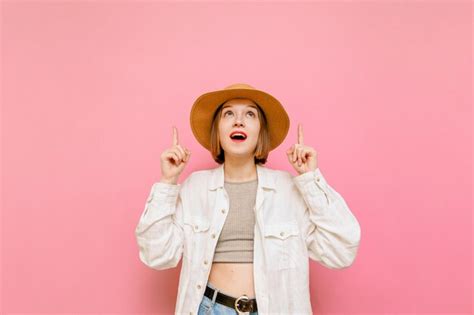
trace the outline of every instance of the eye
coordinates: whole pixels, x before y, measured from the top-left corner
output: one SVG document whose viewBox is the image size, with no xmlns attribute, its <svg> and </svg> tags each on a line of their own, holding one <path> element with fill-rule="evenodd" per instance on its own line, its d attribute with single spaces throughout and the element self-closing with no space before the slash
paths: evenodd
<svg viewBox="0 0 474 315">
<path fill-rule="evenodd" d="M 233 114 L 234 113 L 230 110 L 229 110 L 225 112 L 224 112 L 223 116 L 225 116 L 229 113 Z M 248 114 L 250 113 L 252 117 L 254 117 L 257 115 L 252 111 L 248 111 L 247 114 Z"/>
</svg>

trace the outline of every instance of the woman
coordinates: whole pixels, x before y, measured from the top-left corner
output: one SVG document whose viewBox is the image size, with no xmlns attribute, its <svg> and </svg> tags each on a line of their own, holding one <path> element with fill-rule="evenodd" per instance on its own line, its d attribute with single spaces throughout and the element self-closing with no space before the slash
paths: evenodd
<svg viewBox="0 0 474 315">
<path fill-rule="evenodd" d="M 177 180 L 189 160 L 191 152 L 179 143 L 177 130 L 173 127 L 173 145 L 161 154 L 161 181 L 154 184 L 135 232 L 140 250 L 140 260 L 153 269 L 161 270 L 173 267 L 183 258 L 175 312 L 181 314 L 312 314 L 309 292 L 309 257 L 329 268 L 338 269 L 350 266 L 356 257 L 360 239 L 360 226 L 342 197 L 326 181 L 317 165 L 316 152 L 312 147 L 303 144 L 303 130 L 299 125 L 297 143 L 286 151 L 288 160 L 299 175 L 293 177 L 289 172 L 263 167 L 270 152 L 283 142 L 289 129 L 289 119 L 282 105 L 274 97 L 247 84 L 234 84 L 223 89 L 203 94 L 195 102 L 191 111 L 191 128 L 198 142 L 211 152 L 214 160 L 221 165 L 215 168 L 192 172 L 181 185 Z"/>
</svg>

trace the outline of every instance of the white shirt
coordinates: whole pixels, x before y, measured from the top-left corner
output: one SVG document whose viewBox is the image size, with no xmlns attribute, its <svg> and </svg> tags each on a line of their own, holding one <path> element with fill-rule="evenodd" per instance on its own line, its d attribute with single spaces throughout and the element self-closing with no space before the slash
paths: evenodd
<svg viewBox="0 0 474 315">
<path fill-rule="evenodd" d="M 287 171 L 272 169 L 256 164 L 258 183 L 255 208 L 256 223 L 254 229 L 254 261 L 253 266 L 255 295 L 259 314 L 312 314 L 309 287 L 309 258 L 331 269 L 345 268 L 352 264 L 357 254 L 361 234 L 359 224 L 344 200 L 326 181 L 319 168 L 294 177 Z M 154 183 L 135 231 L 141 261 L 150 268 L 162 270 L 174 267 L 182 260 L 175 313 L 196 315 L 206 287 L 212 264 L 215 247 L 229 210 L 229 199 L 224 187 L 224 172 L 222 164 L 215 168 L 192 172 L 182 184 Z"/>
</svg>

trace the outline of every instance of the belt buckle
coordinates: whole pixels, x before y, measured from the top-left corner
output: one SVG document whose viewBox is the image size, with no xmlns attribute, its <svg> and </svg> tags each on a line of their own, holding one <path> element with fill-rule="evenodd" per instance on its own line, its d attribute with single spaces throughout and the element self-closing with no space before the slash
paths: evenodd
<svg viewBox="0 0 474 315">
<path fill-rule="evenodd" d="M 234 306 L 235 310 L 239 313 L 237 314 L 247 314 L 250 312 L 248 311 L 243 311 L 239 309 L 239 305 L 240 306 L 239 302 L 245 300 L 247 303 L 249 300 L 249 299 L 247 295 L 243 295 L 239 297 L 235 300 Z"/>
</svg>

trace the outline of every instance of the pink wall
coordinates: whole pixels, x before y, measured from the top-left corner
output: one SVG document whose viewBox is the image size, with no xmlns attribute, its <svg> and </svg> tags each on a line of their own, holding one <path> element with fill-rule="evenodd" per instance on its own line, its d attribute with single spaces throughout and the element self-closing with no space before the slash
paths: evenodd
<svg viewBox="0 0 474 315">
<path fill-rule="evenodd" d="M 193 3 L 80 1 L 48 3 L 3 1 L 2 6 L 2 294 L 2 313 L 173 313 L 180 267 L 158 273 L 139 262 L 134 230 L 152 184 L 160 178 L 159 154 L 172 142 L 172 123 L 179 128 L 181 142 L 194 152 L 180 182 L 192 171 L 217 165 L 191 135 L 188 112 L 195 98 L 202 93 L 243 81 L 274 94 L 286 107 L 291 119 L 290 134 L 282 145 L 271 153 L 268 167 L 293 170 L 284 153 L 296 140 L 296 123 L 303 123 L 306 143 L 319 151 L 319 165 L 328 182 L 343 196 L 362 226 L 362 238 L 358 257 L 350 269 L 333 271 L 311 262 L 312 300 L 315 313 L 467 313 L 472 311 L 472 121 L 471 2 L 391 2 L 288 3 Z"/>
</svg>

